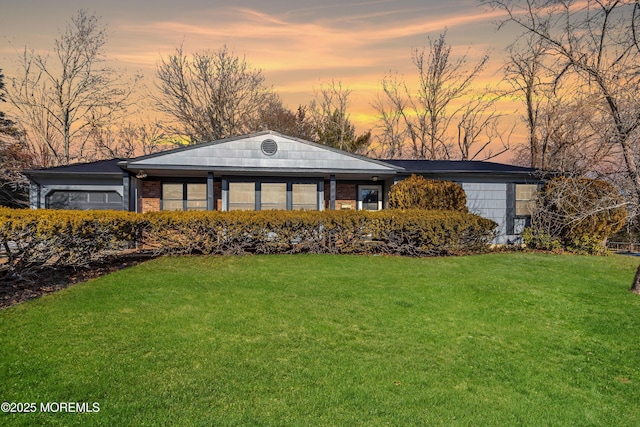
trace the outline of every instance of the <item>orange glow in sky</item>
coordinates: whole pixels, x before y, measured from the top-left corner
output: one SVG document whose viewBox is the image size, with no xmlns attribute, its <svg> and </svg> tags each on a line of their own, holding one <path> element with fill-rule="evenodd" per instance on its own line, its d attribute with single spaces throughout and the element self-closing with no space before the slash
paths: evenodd
<svg viewBox="0 0 640 427">
<path fill-rule="evenodd" d="M 302 0 L 295 3 L 265 0 L 241 0 L 230 2 L 211 0 L 156 1 L 146 0 L 135 1 L 112 0 L 108 2 L 60 0 L 55 2 L 27 0 L 5 0 L 0 12 L 0 67 L 8 79 L 15 70 L 15 59 L 24 46 L 44 51 L 52 48 L 54 39 L 80 7 L 99 17 L 111 33 L 105 52 L 115 66 L 130 73 L 141 72 L 149 89 L 154 87 L 156 65 L 161 57 L 172 54 L 181 43 L 186 54 L 207 49 L 217 50 L 225 44 L 237 55 L 244 55 L 251 65 L 264 71 L 268 84 L 272 85 L 290 109 L 309 102 L 322 84 L 335 80 L 352 90 L 350 111 L 352 119 L 361 133 L 375 127 L 375 113 L 371 105 L 380 89 L 380 81 L 388 73 L 397 72 L 405 77 L 411 87 L 417 76 L 411 61 L 411 50 L 428 45 L 430 37 L 435 39 L 446 27 L 448 43 L 453 45 L 454 55 L 467 52 L 471 62 L 489 52 L 491 59 L 486 70 L 474 84 L 479 87 L 498 83 L 505 48 L 515 36 L 505 31 L 496 32 L 496 13 L 482 8 L 476 0 L 449 1 L 399 0 L 352 1 L 328 0 L 322 2 Z M 518 118 L 514 115 L 509 122 L 510 127 Z M 512 105 L 503 108 L 512 112 Z"/>
</svg>

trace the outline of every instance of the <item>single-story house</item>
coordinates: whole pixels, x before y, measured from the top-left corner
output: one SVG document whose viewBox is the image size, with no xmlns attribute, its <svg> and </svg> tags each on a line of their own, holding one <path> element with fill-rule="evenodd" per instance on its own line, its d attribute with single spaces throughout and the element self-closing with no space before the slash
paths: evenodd
<svg viewBox="0 0 640 427">
<path fill-rule="evenodd" d="M 375 160 L 311 142 L 268 131 L 189 146 L 131 159 L 117 159 L 26 171 L 30 181 L 30 204 L 32 208 L 69 209 L 115 209 L 139 212 L 166 210 L 262 210 L 269 209 L 344 210 L 380 210 L 388 207 L 388 191 L 393 184 L 413 174 L 421 175 L 427 178 L 453 181 L 461 184 L 467 195 L 467 204 L 471 212 L 496 221 L 499 225 L 497 243 L 515 242 L 528 220 L 530 203 L 541 181 L 535 169 L 482 161 Z"/>
</svg>

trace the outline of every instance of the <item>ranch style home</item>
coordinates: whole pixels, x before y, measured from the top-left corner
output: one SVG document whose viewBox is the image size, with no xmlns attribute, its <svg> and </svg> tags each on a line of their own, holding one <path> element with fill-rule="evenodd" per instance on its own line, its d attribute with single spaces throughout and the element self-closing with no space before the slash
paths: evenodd
<svg viewBox="0 0 640 427">
<path fill-rule="evenodd" d="M 110 209 L 144 212 L 167 210 L 264 210 L 268 209 L 345 210 L 380 210 L 388 207 L 388 192 L 393 184 L 414 174 L 428 178 L 457 182 L 465 189 L 469 211 L 499 223 L 497 243 L 510 243 L 518 241 L 519 234 L 530 219 L 530 203 L 542 181 L 534 169 L 490 162 L 468 161 L 376 160 L 270 131 L 257 133 L 179 148 L 132 159 L 117 159 L 26 171 L 30 181 L 30 204 L 32 209 Z"/>
</svg>

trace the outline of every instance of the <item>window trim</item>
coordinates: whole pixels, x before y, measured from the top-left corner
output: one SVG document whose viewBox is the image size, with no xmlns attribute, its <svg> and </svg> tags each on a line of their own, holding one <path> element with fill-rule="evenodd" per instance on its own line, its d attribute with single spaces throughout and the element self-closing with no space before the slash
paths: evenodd
<svg viewBox="0 0 640 427">
<path fill-rule="evenodd" d="M 518 186 L 535 186 L 536 188 L 536 193 L 539 189 L 539 185 L 535 184 L 521 183 L 516 183 L 514 187 L 514 217 L 517 218 L 530 218 L 531 216 L 530 214 L 522 215 L 517 213 L 518 211 L 518 201 L 525 202 L 523 201 L 530 202 L 534 199 L 518 199 Z"/>
<path fill-rule="evenodd" d="M 228 182 L 227 187 L 227 195 L 226 206 L 225 210 L 230 211 L 231 209 L 231 204 L 232 204 L 230 199 L 231 189 L 232 184 L 253 184 L 253 193 L 254 197 L 253 202 L 253 209 L 233 209 L 236 210 L 242 210 L 251 211 L 251 210 L 255 211 L 259 203 L 258 198 L 259 200 L 260 194 L 258 188 L 255 182 L 248 180 L 244 180 L 240 181 L 234 181 Z M 248 207 L 252 203 L 248 202 Z"/>
<path fill-rule="evenodd" d="M 321 191 L 320 190 L 320 184 L 312 182 L 307 183 L 301 182 L 292 182 L 290 185 L 290 191 L 287 192 L 291 194 L 291 199 L 290 210 L 306 210 L 306 208 L 300 204 L 296 205 L 294 203 L 294 186 L 299 185 L 316 185 L 315 198 L 315 210 L 320 210 L 320 204 L 319 200 L 320 200 L 319 196 Z M 296 206 L 302 206 L 297 208 Z M 324 197 L 321 198 L 324 200 Z"/>
<path fill-rule="evenodd" d="M 283 210 L 274 206 L 282 206 L 282 203 L 267 203 L 270 205 L 270 209 L 264 209 L 263 205 L 267 205 L 268 204 L 263 202 L 265 193 L 264 192 L 264 188 L 265 184 L 275 186 L 284 186 L 284 210 L 289 210 L 289 184 L 286 182 L 260 182 L 260 202 L 259 204 L 260 210 Z M 282 193 L 278 192 L 281 197 Z M 317 193 L 317 186 L 316 191 Z"/>
</svg>

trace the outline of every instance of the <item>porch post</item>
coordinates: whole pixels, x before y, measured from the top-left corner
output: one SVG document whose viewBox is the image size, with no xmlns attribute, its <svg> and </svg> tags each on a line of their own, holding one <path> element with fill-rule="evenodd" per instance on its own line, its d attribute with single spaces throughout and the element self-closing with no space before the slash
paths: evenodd
<svg viewBox="0 0 640 427">
<path fill-rule="evenodd" d="M 39 184 L 34 181 L 30 181 L 30 189 L 29 193 L 30 203 L 30 208 L 33 209 L 39 209 L 45 206 L 41 206 L 40 199 L 40 195 L 41 191 L 40 184 Z"/>
<path fill-rule="evenodd" d="M 135 207 L 134 211 L 138 213 L 142 213 L 143 209 L 143 202 L 142 204 L 143 196 L 143 183 L 142 179 L 136 179 L 135 194 Z"/>
<path fill-rule="evenodd" d="M 330 175 L 330 210 L 335 210 L 336 208 L 336 179 L 335 175 Z"/>
<path fill-rule="evenodd" d="M 129 211 L 130 209 L 130 186 L 131 188 L 130 181 L 130 177 L 128 172 L 123 172 L 123 210 L 125 211 Z"/>
<path fill-rule="evenodd" d="M 210 211 L 214 210 L 214 203 L 215 199 L 214 190 L 214 176 L 213 172 L 208 172 L 207 179 L 207 210 Z"/>
<path fill-rule="evenodd" d="M 382 196 L 383 204 L 383 209 L 388 209 L 389 207 L 389 195 L 393 181 L 394 180 L 392 180 L 387 179 L 383 181 L 383 192 Z"/>
<path fill-rule="evenodd" d="M 221 195 L 222 201 L 222 211 L 227 211 L 228 209 L 228 189 L 229 191 L 228 180 L 224 177 L 222 177 L 221 183 L 222 193 L 222 197 Z"/>
<path fill-rule="evenodd" d="M 325 210 L 325 183 L 324 179 L 320 179 L 318 183 L 317 198 L 317 204 L 318 208 L 321 212 Z"/>
</svg>

